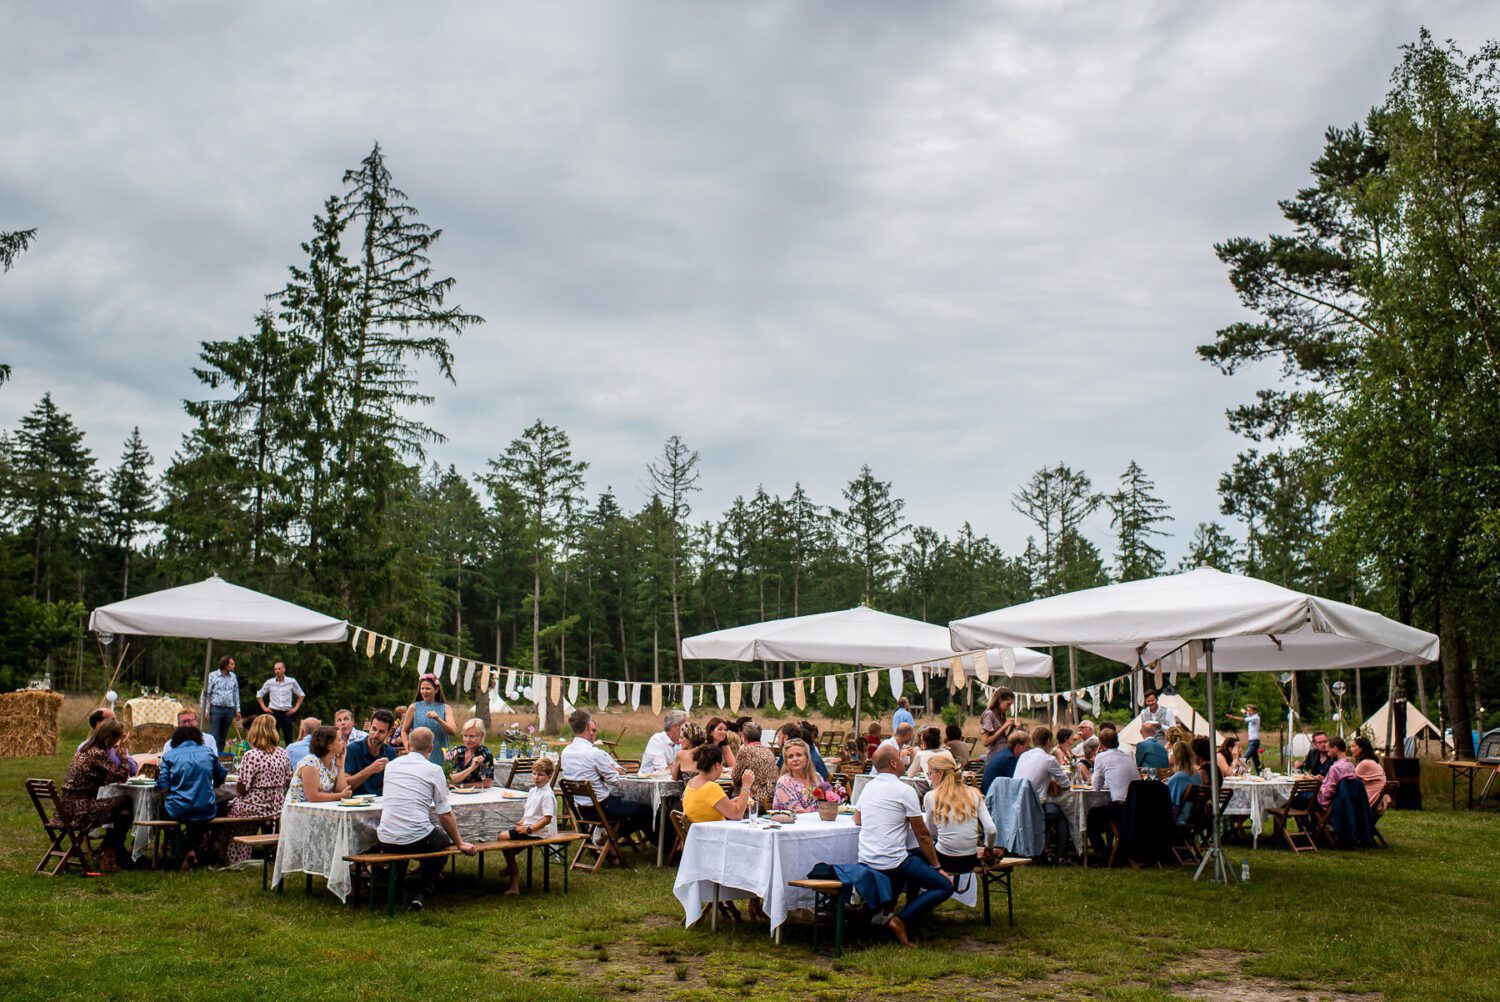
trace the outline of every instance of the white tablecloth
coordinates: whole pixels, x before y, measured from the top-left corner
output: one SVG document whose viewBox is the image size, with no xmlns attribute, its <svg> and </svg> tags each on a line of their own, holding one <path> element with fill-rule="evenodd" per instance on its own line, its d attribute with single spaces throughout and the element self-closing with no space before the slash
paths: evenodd
<svg viewBox="0 0 1500 1002">
<path fill-rule="evenodd" d="M 280 838 L 275 859 L 273 882 L 279 882 L 287 873 L 302 872 L 326 877 L 329 890 L 343 901 L 352 888 L 351 867 L 343 858 L 366 850 L 377 842 L 376 832 L 381 816 L 381 797 L 370 806 L 361 808 L 340 807 L 336 802 L 285 804 L 281 815 Z M 450 804 L 461 835 L 468 841 L 492 841 L 523 818 L 525 797 L 506 797 L 506 791 L 495 787 L 470 795 L 450 793 Z"/>
<path fill-rule="evenodd" d="M 673 780 L 669 777 L 657 777 L 643 778 L 622 775 L 617 781 L 613 789 L 616 794 L 626 801 L 650 804 L 653 813 L 659 815 L 664 801 L 681 797 L 685 788 L 685 781 Z"/>
<path fill-rule="evenodd" d="M 101 800 L 124 794 L 132 800 L 133 816 L 136 822 L 156 820 L 160 818 L 162 806 L 162 793 L 152 785 L 126 783 L 101 786 L 97 796 Z M 132 853 L 133 859 L 140 860 L 147 852 L 151 843 L 151 830 L 135 826 Z"/>
<path fill-rule="evenodd" d="M 1258 846 L 1258 837 L 1263 828 L 1267 810 L 1281 806 L 1289 800 L 1293 782 L 1291 778 L 1277 778 L 1269 780 L 1235 779 L 1224 779 L 1223 786 L 1232 791 L 1232 796 L 1224 811 L 1225 815 L 1249 817 L 1253 840 Z"/>
<path fill-rule="evenodd" d="M 1087 813 L 1091 809 L 1108 803 L 1111 798 L 1107 791 L 1099 791 L 1071 789 L 1061 794 L 1047 797 L 1044 801 L 1058 804 L 1069 822 L 1070 834 L 1076 851 L 1081 857 L 1084 853 L 1087 828 Z"/>
<path fill-rule="evenodd" d="M 857 804 L 865 786 L 874 778 L 873 774 L 864 773 L 856 776 L 850 791 L 850 804 Z M 901 781 L 913 789 L 917 793 L 919 804 L 930 789 L 930 783 L 924 778 L 902 776 Z"/>
<path fill-rule="evenodd" d="M 797 823 L 770 830 L 763 821 L 753 826 L 743 821 L 700 822 L 691 825 L 673 891 L 685 909 L 685 924 L 691 926 L 701 917 L 704 905 L 713 900 L 714 884 L 720 885 L 720 899 L 760 897 L 774 933 L 792 909 L 813 907 L 815 895 L 809 890 L 788 887 L 787 881 L 804 878 L 816 863 L 857 863 L 859 831 L 850 816 L 842 815 L 832 822 L 823 822 L 815 812 L 797 816 Z M 971 877 L 964 880 L 965 890 L 954 898 L 971 907 L 977 902 L 977 880 Z"/>
</svg>

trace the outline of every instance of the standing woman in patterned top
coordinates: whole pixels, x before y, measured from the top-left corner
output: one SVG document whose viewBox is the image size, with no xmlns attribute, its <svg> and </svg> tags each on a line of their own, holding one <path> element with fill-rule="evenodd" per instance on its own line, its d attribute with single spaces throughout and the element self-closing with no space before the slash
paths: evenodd
<svg viewBox="0 0 1500 1002">
<path fill-rule="evenodd" d="M 444 764 L 451 737 L 458 736 L 459 730 L 452 708 L 446 703 L 441 686 L 435 673 L 423 674 L 419 682 L 416 702 L 408 706 L 402 720 L 402 734 L 408 738 L 414 728 L 426 728 L 433 731 L 433 747 L 426 757 L 429 761 L 440 766 Z"/>
</svg>

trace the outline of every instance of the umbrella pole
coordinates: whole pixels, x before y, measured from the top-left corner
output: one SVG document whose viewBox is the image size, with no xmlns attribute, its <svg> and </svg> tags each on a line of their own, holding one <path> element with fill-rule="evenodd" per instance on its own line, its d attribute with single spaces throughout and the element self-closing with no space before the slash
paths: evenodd
<svg viewBox="0 0 1500 1002">
<path fill-rule="evenodd" d="M 853 716 L 852 733 L 857 741 L 860 733 L 860 713 L 865 679 L 859 678 L 855 688 L 856 694 L 856 698 L 853 709 Z"/>
<path fill-rule="evenodd" d="M 212 669 L 213 651 L 213 641 L 211 637 L 207 642 L 203 683 L 200 693 L 200 723 L 208 725 L 208 708 L 206 704 L 207 690 Z"/>
<path fill-rule="evenodd" d="M 1227 885 L 1228 877 L 1221 842 L 1219 807 L 1220 778 L 1215 760 L 1210 759 L 1211 797 L 1211 826 L 1212 844 L 1205 854 L 1194 876 L 1195 881 L 1200 878 L 1205 868 L 1212 860 L 1213 868 L 1211 879 L 1215 882 Z M 1215 717 L 1214 668 L 1214 641 L 1206 639 L 1203 643 L 1207 673 L 1206 692 L 1211 747 L 1216 734 Z"/>
</svg>

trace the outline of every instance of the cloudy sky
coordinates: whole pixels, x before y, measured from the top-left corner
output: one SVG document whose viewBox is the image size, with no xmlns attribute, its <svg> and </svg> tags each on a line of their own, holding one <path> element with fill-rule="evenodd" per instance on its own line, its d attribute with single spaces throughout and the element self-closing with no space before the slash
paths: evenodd
<svg viewBox="0 0 1500 1002">
<path fill-rule="evenodd" d="M 473 473 L 536 417 L 567 429 L 596 489 L 611 484 L 634 506 L 646 462 L 674 432 L 702 453 L 701 516 L 760 484 L 784 494 L 799 480 L 824 503 L 866 462 L 907 501 L 909 518 L 949 533 L 966 520 L 1014 552 L 1027 532 L 1008 497 L 1035 468 L 1063 460 L 1108 487 L 1132 458 L 1154 477 L 1175 515 L 1174 559 L 1196 521 L 1218 517 L 1215 483 L 1241 445 L 1224 429 L 1223 408 L 1252 395 L 1262 376 L 1223 378 L 1192 351 L 1241 313 L 1211 244 L 1278 226 L 1275 202 L 1303 183 L 1326 126 L 1358 120 L 1385 92 L 1391 69 L 1422 23 L 1471 52 L 1500 31 L 1492 3 L 1169 3 L 928 3 L 214 4 L 9 4 L 0 9 L 0 230 L 39 227 L 39 242 L 0 282 L 0 354 L 15 376 L 0 392 L 0 425 L 10 427 L 47 390 L 78 419 L 96 453 L 111 463 L 134 423 L 164 462 L 188 425 L 180 401 L 201 391 L 190 373 L 199 341 L 245 334 L 265 294 L 279 288 L 321 202 L 378 139 L 398 184 L 444 236 L 433 257 L 464 306 L 488 319 L 457 344 L 457 385 L 426 381 L 438 398 L 427 419 L 449 437 L 432 456 Z M 1107 515 L 1088 529 L 1107 548 Z"/>
</svg>

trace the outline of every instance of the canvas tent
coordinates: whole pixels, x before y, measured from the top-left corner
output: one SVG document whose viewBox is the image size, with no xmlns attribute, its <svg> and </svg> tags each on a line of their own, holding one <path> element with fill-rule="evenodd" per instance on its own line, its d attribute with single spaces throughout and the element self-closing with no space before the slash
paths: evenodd
<svg viewBox="0 0 1500 1002">
<path fill-rule="evenodd" d="M 860 606 L 852 609 L 788 618 L 722 630 L 682 639 L 683 658 L 743 661 L 802 661 L 886 668 L 913 666 L 946 667 L 956 653 L 949 647 L 949 631 L 942 627 Z M 1047 677 L 1052 671 L 1052 657 L 1037 651 L 1021 648 L 986 652 L 991 682 L 1007 677 Z M 973 657 L 970 653 L 963 658 L 966 671 L 973 673 Z M 859 728 L 859 707 L 855 707 L 854 727 Z M 856 688 L 857 702 L 864 687 Z"/>
<path fill-rule="evenodd" d="M 1408 703 L 1406 710 L 1406 737 L 1411 740 L 1435 740 L 1451 746 L 1452 742 L 1447 740 L 1439 729 L 1414 704 Z M 1384 747 L 1387 741 L 1388 728 L 1393 726 L 1390 720 L 1390 703 L 1388 701 L 1367 719 L 1360 729 L 1360 733 L 1369 738 L 1376 747 Z"/>
<path fill-rule="evenodd" d="M 1159 704 L 1172 710 L 1178 724 L 1190 728 L 1193 734 L 1210 738 L 1216 747 L 1227 735 L 1213 730 L 1205 717 L 1198 713 L 1186 699 L 1176 694 L 1165 694 L 1158 697 Z M 1127 750 L 1131 750 L 1141 740 L 1141 719 L 1139 715 L 1118 731 L 1119 744 Z"/>
<path fill-rule="evenodd" d="M 1214 719 L 1214 676 L 1224 671 L 1295 671 L 1429 663 L 1439 657 L 1438 637 L 1352 605 L 1301 593 L 1264 581 L 1204 567 L 1184 573 L 1116 584 L 1046 598 L 950 623 L 954 651 L 995 645 L 1076 646 L 1124 664 L 1137 666 L 1159 661 L 1192 674 L 1205 672 L 1208 717 Z M 1217 824 L 1213 826 L 1213 847 L 1203 862 L 1213 861 L 1215 880 L 1227 881 Z M 1215 770 L 1211 777 L 1216 813 L 1219 778 Z"/>
<path fill-rule="evenodd" d="M 208 641 L 205 669 L 205 687 L 215 641 L 292 644 L 344 642 L 348 636 L 348 623 L 268 595 L 232 584 L 215 575 L 204 581 L 155 592 L 96 608 L 90 616 L 89 629 L 99 635 L 121 634 L 200 639 Z"/>
</svg>

